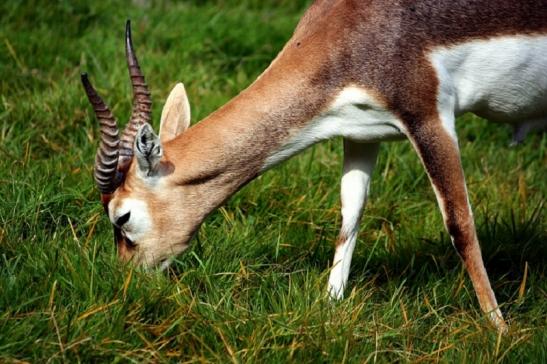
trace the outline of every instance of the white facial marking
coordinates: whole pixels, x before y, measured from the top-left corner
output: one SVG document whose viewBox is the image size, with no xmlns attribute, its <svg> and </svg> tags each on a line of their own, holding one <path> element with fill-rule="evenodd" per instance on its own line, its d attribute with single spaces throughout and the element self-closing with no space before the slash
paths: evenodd
<svg viewBox="0 0 547 364">
<path fill-rule="evenodd" d="M 110 211 L 110 221 L 114 224 L 118 218 L 130 212 L 130 219 L 123 225 L 122 229 L 129 239 L 138 243 L 138 241 L 142 236 L 148 232 L 151 226 L 151 222 L 150 217 L 146 203 L 140 200 L 130 198 L 126 198 L 115 211 Z"/>
<path fill-rule="evenodd" d="M 287 143 L 280 149 L 267 158 L 262 170 L 266 170 L 297 153 L 318 142 L 338 136 L 342 136 L 348 139 L 363 142 L 374 142 L 388 140 L 394 140 L 404 138 L 402 124 L 394 114 L 387 110 L 366 90 L 355 86 L 351 86 L 342 90 L 327 111 L 310 121 L 307 126 L 302 129 Z"/>
</svg>

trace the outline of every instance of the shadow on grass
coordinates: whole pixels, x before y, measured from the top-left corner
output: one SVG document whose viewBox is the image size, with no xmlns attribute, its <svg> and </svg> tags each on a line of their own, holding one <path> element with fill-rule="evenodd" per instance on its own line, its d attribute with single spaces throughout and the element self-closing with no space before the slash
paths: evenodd
<svg viewBox="0 0 547 364">
<path fill-rule="evenodd" d="M 527 214 L 511 211 L 504 215 L 483 213 L 477 216 L 477 229 L 487 270 L 500 303 L 514 302 L 518 297 L 519 288 L 522 282 L 526 265 L 529 293 L 533 301 L 541 299 L 544 276 L 547 270 L 547 234 L 542 212 L 543 204 L 539 204 L 532 212 Z M 444 230 L 440 226 L 438 238 L 410 241 L 406 239 L 395 239 L 394 245 L 388 249 L 383 245 L 380 238 L 376 246 L 372 246 L 368 241 L 368 247 L 358 246 L 365 240 L 361 238 L 354 256 L 350 278 L 349 289 L 361 287 L 365 282 L 369 282 L 389 295 L 387 287 L 404 285 L 407 292 L 414 295 L 425 289 L 442 281 L 451 286 L 456 285 L 460 275 L 465 278 L 465 284 L 472 290 L 470 282 L 463 270 L 463 265 Z M 295 244 L 288 248 L 282 248 L 276 251 L 276 247 L 268 243 L 258 245 L 252 248 L 245 257 L 237 255 L 241 250 L 226 252 L 236 261 L 241 262 L 247 269 L 251 268 L 257 280 L 270 279 L 278 279 L 297 272 L 307 271 L 316 274 L 326 273 L 332 260 L 333 254 L 332 239 L 333 231 L 313 231 L 305 227 L 300 231 L 291 231 L 295 240 L 305 242 L 300 245 Z M 184 264 L 175 265 L 171 271 L 176 276 L 189 273 L 197 262 L 184 259 Z M 211 251 L 204 251 L 207 245 L 197 239 L 192 249 L 195 256 L 210 257 Z M 220 268 L 216 263 L 212 271 Z M 526 310 L 526 306 L 520 306 L 519 310 Z M 222 269 L 228 268 L 222 263 Z"/>
<path fill-rule="evenodd" d="M 487 213 L 477 214 L 477 231 L 486 268 L 501 300 L 514 293 L 522 281 L 526 264 L 528 273 L 538 277 L 545 275 L 547 264 L 547 232 L 542 211 L 542 202 L 529 214 L 512 210 L 504 215 Z M 462 263 L 444 229 L 440 227 L 438 238 L 425 238 L 414 241 L 395 239 L 395 244 L 388 250 L 381 241 L 375 245 L 360 238 L 353 259 L 350 280 L 354 281 L 350 285 L 373 278 L 379 286 L 389 281 L 394 282 L 404 281 L 409 290 L 419 290 L 425 282 L 438 281 L 449 275 L 460 274 Z M 334 250 L 332 246 L 332 233 L 320 231 L 315 239 L 292 250 L 282 251 L 276 256 L 275 248 L 270 245 L 265 245 L 254 253 L 260 255 L 259 260 L 279 266 L 274 269 L 285 272 L 310 269 L 320 271 L 324 271 L 332 261 Z M 367 244 L 366 248 L 359 245 L 363 243 Z M 273 267 L 269 264 L 267 270 Z"/>
<path fill-rule="evenodd" d="M 509 216 L 502 217 L 498 214 L 478 216 L 477 231 L 486 268 L 499 300 L 503 302 L 514 300 L 525 275 L 529 278 L 528 287 L 532 287 L 532 283 L 542 285 L 547 268 L 547 233 L 542 211 L 543 203 L 540 203 L 532 212 L 526 215 L 510 212 Z M 406 288 L 412 291 L 418 291 L 427 282 L 438 281 L 449 275 L 459 274 L 462 269 L 462 263 L 446 233 L 442 231 L 437 239 L 423 239 L 413 244 L 399 242 L 392 253 L 383 248 L 377 248 L 375 252 L 364 252 L 355 256 L 352 266 L 351 279 L 359 281 L 374 278 L 377 286 L 389 283 L 400 284 L 404 279 Z"/>
</svg>

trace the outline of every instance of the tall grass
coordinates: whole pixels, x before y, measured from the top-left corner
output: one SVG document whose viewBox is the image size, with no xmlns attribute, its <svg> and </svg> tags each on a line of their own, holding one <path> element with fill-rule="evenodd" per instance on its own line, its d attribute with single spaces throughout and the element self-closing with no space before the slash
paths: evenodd
<svg viewBox="0 0 547 364">
<path fill-rule="evenodd" d="M 289 37 L 308 1 L 193 1 L 177 2 L 136 0 L 81 2 L 4 1 L 0 10 L 0 361 L 59 362 L 151 361 L 220 362 L 547 362 L 547 286 L 546 279 L 547 239 L 544 209 L 547 175 L 547 137 L 535 135 L 516 148 L 509 148 L 510 130 L 467 114 L 458 123 L 464 165 L 484 256 L 494 289 L 511 326 L 508 336 L 498 337 L 483 317 L 466 274 L 447 237 L 429 183 L 409 143 L 383 144 L 356 250 L 347 298 L 338 303 L 329 303 L 324 294 L 333 245 L 340 222 L 338 192 L 342 153 L 340 140 L 333 140 L 315 147 L 261 177 L 243 189 L 205 222 L 190 251 L 177 259 L 169 273 L 145 273 L 117 263 L 109 223 L 103 214 L 91 176 L 93 157 L 98 140 L 98 127 L 79 84 L 79 73 L 86 70 L 121 121 L 130 114 L 131 96 L 124 60 L 123 29 L 126 17 L 133 20 L 134 42 L 152 92 L 155 126 L 167 93 L 177 80 L 186 84 L 193 108 L 193 122 L 197 122 L 246 87 L 268 64 Z"/>
</svg>

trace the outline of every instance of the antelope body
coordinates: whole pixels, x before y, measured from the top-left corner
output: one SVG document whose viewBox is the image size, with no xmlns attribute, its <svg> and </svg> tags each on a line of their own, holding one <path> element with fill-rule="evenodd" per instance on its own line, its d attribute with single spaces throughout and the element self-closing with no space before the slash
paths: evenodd
<svg viewBox="0 0 547 364">
<path fill-rule="evenodd" d="M 120 142 L 114 118 L 84 75 L 83 82 L 101 124 L 102 138 L 95 166 L 95 177 L 101 191 L 104 207 L 114 227 L 120 257 L 148 266 L 167 265 L 170 258 L 186 249 L 190 240 L 208 214 L 244 185 L 266 170 L 317 142 L 336 136 L 344 137 L 344 164 L 341 184 L 342 224 L 329 281 L 329 293 L 334 298 L 341 298 L 347 282 L 359 224 L 380 142 L 408 138 L 421 158 L 435 192 L 446 227 L 471 279 L 481 307 L 500 330 L 505 325 L 485 270 L 469 204 L 454 125 L 456 115 L 470 111 L 494 121 L 513 123 L 519 140 L 531 126 L 545 126 L 547 118 L 547 1 L 469 0 L 380 1 L 318 0 L 309 9 L 299 23 L 292 37 L 266 71 L 246 90 L 201 122 L 189 129 L 190 111 L 184 88 L 180 83 L 174 88 L 163 109 L 159 137 L 155 135 L 150 125 L 150 97 L 132 47 L 128 24 L 126 46 L 135 99 L 133 114 Z"/>
</svg>

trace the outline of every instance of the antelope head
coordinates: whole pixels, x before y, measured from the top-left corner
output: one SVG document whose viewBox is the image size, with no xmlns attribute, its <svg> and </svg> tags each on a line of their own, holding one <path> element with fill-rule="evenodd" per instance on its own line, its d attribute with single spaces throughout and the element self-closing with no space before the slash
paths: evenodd
<svg viewBox="0 0 547 364">
<path fill-rule="evenodd" d="M 94 170 L 94 178 L 101 195 L 101 201 L 113 227 L 119 258 L 149 267 L 160 265 L 164 267 L 168 265 L 169 257 L 183 252 L 202 219 L 185 217 L 185 211 L 181 208 L 185 203 L 185 195 L 181 190 L 180 185 L 174 176 L 175 165 L 170 162 L 164 146 L 187 129 L 190 122 L 190 108 L 184 87 L 181 83 L 177 84 L 171 92 L 163 109 L 159 137 L 155 134 L 151 124 L 151 97 L 132 45 L 130 22 L 127 20 L 125 38 L 126 57 L 133 91 L 133 108 L 128 124 L 120 137 L 116 120 L 111 111 L 95 90 L 84 72 L 81 77 L 85 91 L 100 124 L 100 144 L 96 154 Z"/>
</svg>

